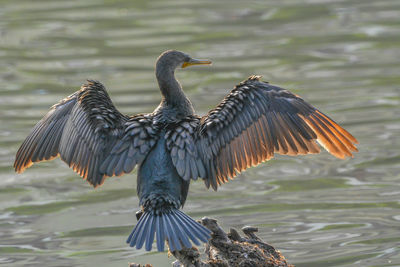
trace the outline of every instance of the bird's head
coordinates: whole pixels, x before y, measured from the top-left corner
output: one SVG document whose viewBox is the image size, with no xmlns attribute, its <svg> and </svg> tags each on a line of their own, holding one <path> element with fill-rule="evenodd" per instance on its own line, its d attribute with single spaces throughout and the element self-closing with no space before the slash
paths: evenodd
<svg viewBox="0 0 400 267">
<path fill-rule="evenodd" d="M 159 56 L 159 57 L 157 61 L 156 68 L 158 69 L 162 68 L 163 69 L 167 69 L 174 70 L 179 67 L 184 68 L 195 65 L 210 65 L 212 62 L 209 60 L 202 60 L 194 59 L 185 53 L 179 51 L 173 50 L 169 50 L 164 52 Z"/>
</svg>

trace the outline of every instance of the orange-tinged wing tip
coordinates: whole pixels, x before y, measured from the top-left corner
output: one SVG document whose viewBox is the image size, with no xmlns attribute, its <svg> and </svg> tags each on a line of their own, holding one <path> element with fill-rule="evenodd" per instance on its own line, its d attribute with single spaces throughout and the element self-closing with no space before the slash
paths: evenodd
<svg viewBox="0 0 400 267">
<path fill-rule="evenodd" d="M 331 154 L 336 157 L 341 159 L 345 159 L 347 157 L 354 157 L 353 152 L 358 152 L 358 149 L 353 145 L 358 143 L 357 139 L 331 119 L 322 113 L 317 110 L 311 114 L 306 117 L 302 116 L 301 117 L 314 132 L 317 136 L 317 142 L 323 147 Z"/>
<path fill-rule="evenodd" d="M 33 165 L 33 163 L 34 162 L 30 161 L 27 163 L 22 165 L 18 164 L 14 164 L 15 172 L 19 173 L 23 173 L 25 170 L 26 169 Z"/>
<path fill-rule="evenodd" d="M 324 118 L 328 121 L 339 131 L 352 142 L 355 144 L 359 144 L 359 142 L 356 138 L 343 128 L 340 126 L 334 121 L 318 110 L 316 110 L 316 113 Z M 357 149 L 356 151 L 358 151 Z"/>
</svg>

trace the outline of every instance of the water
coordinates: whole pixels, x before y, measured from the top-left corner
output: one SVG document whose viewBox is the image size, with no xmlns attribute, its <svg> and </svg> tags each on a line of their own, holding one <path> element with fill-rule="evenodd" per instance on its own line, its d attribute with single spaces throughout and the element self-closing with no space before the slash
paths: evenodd
<svg viewBox="0 0 400 267">
<path fill-rule="evenodd" d="M 37 164 L 22 175 L 16 175 L 11 167 L 16 150 L 31 128 L 58 100 L 76 91 L 86 78 L 99 79 L 106 85 L 115 104 L 122 112 L 131 114 L 151 111 L 158 104 L 160 95 L 156 85 L 153 68 L 156 57 L 164 50 L 172 48 L 182 50 L 198 58 L 210 58 L 214 63 L 212 67 L 193 67 L 178 72 L 178 76 L 200 115 L 204 114 L 221 100 L 233 86 L 251 74 L 262 74 L 265 80 L 292 90 L 331 116 L 358 138 L 360 151 L 353 159 L 339 160 L 326 153 L 295 158 L 279 156 L 267 163 L 249 170 L 216 192 L 206 190 L 202 182 L 193 182 L 184 211 L 196 218 L 211 216 L 217 219 L 225 229 L 247 225 L 259 226 L 259 236 L 275 246 L 296 266 L 400 266 L 400 151 L 400 62 L 400 2 L 395 0 L 369 1 L 363 0 L 343 1 L 335 0 L 283 1 L 118 1 L 54 1 L 2 0 L 0 12 L 0 266 L 126 266 L 128 262 L 152 263 L 156 266 L 169 266 L 172 259 L 165 253 L 139 251 L 127 247 L 124 242 L 136 220 L 133 213 L 138 209 L 138 200 L 135 194 L 136 174 L 108 179 L 102 188 L 94 190 L 59 160 Z"/>
</svg>

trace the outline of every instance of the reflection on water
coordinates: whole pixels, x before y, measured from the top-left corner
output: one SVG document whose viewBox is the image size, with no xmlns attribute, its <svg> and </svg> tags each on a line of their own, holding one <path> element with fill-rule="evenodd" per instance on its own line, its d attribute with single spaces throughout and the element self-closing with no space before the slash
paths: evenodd
<svg viewBox="0 0 400 267">
<path fill-rule="evenodd" d="M 86 78 L 98 79 L 105 83 L 117 107 L 124 113 L 150 112 L 158 104 L 160 96 L 154 79 L 153 64 L 160 52 L 172 48 L 183 50 L 196 57 L 213 59 L 214 64 L 211 68 L 201 67 L 181 71 L 177 74 L 199 113 L 203 114 L 217 103 L 237 83 L 251 74 L 262 74 L 264 79 L 287 88 L 302 96 L 340 122 L 360 140 L 360 152 L 352 159 L 340 161 L 325 153 L 297 158 L 279 156 L 270 162 L 249 170 L 216 192 L 207 191 L 201 182 L 193 182 L 185 211 L 196 218 L 207 215 L 217 218 L 226 229 L 250 224 L 260 227 L 260 236 L 281 250 L 289 261 L 299 266 L 399 266 L 400 182 L 400 148 L 400 65 L 398 61 L 400 44 L 400 2 L 393 0 L 371 1 L 357 0 L 344 2 L 331 0 L 265 2 L 199 1 L 89 1 L 18 1 L 4 0 L 0 12 L 0 228 L 0 266 L 126 266 L 127 262 L 150 262 L 158 266 L 169 266 L 171 261 L 165 253 L 139 251 L 127 247 L 124 242 L 135 221 L 134 213 L 139 207 L 135 192 L 136 174 L 108 180 L 102 188 L 93 190 L 59 160 L 40 164 L 17 176 L 11 168 L 16 150 L 33 125 L 55 102 L 75 91 Z"/>
</svg>

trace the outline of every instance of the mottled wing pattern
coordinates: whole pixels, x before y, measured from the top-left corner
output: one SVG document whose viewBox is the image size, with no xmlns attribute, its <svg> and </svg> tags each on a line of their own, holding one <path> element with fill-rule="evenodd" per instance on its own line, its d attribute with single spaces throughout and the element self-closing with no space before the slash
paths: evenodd
<svg viewBox="0 0 400 267">
<path fill-rule="evenodd" d="M 104 158 L 115 142 L 120 136 L 123 130 L 124 123 L 128 118 L 120 113 L 114 106 L 105 88 L 101 83 L 94 81 L 89 81 L 87 84 L 83 85 L 77 96 L 77 103 L 73 108 L 63 131 L 61 142 L 59 148 L 60 158 L 67 163 L 71 168 L 95 187 L 100 185 L 104 182 L 105 176 L 99 170 Z"/>
<path fill-rule="evenodd" d="M 169 151 L 174 165 L 178 173 L 184 180 L 197 179 L 198 177 L 205 178 L 206 176 L 206 171 L 195 142 L 197 138 L 200 122 L 200 118 L 196 116 L 189 116 L 182 120 L 181 120 L 175 124 L 170 124 L 166 132 L 165 137 L 168 151 Z"/>
<path fill-rule="evenodd" d="M 320 151 L 316 141 L 335 157 L 342 158 L 352 156 L 352 152 L 358 151 L 354 144 L 358 143 L 354 137 L 326 115 L 289 91 L 260 81 L 258 76 L 253 76 L 241 83 L 232 90 L 218 106 L 201 119 L 200 136 L 197 141 L 198 150 L 201 154 L 207 173 L 205 181 L 207 187 L 211 186 L 216 190 L 218 185 L 227 182 L 228 178 L 232 178 L 245 169 L 256 165 L 273 157 L 275 153 L 293 155 L 316 153 Z"/>
<path fill-rule="evenodd" d="M 118 140 L 101 166 L 100 171 L 107 176 L 118 176 L 132 171 L 136 165 L 143 161 L 148 153 L 158 140 L 158 128 L 153 122 L 153 118 L 152 114 L 146 114 L 142 115 L 137 115 L 132 117 L 125 123 L 124 132 L 120 140 Z"/>
<path fill-rule="evenodd" d="M 88 81 L 80 90 L 52 107 L 48 114 L 35 126 L 18 151 L 14 165 L 17 172 L 22 172 L 33 163 L 54 158 L 58 156 L 91 184 L 95 187 L 102 184 L 106 176 L 118 175 L 122 174 L 119 163 L 110 173 L 105 173 L 101 168 L 111 152 L 113 156 L 111 160 L 120 159 L 120 155 L 113 150 L 121 138 L 126 138 L 127 132 L 136 131 L 135 127 L 142 129 L 141 124 L 133 124 L 134 119 L 130 119 L 126 116 L 121 114 L 114 106 L 105 88 L 101 83 L 94 81 Z M 133 143 L 144 140 L 132 137 Z"/>
</svg>

